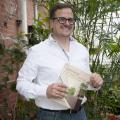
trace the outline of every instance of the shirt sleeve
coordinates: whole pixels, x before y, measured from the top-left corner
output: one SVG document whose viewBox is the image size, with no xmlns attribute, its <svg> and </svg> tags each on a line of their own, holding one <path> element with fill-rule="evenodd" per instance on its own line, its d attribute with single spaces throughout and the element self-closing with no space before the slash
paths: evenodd
<svg viewBox="0 0 120 120">
<path fill-rule="evenodd" d="M 40 85 L 34 82 L 33 83 L 34 79 L 36 79 L 38 71 L 38 65 L 36 52 L 31 48 L 28 53 L 27 57 L 23 65 L 18 74 L 17 83 L 16 88 L 19 93 L 24 96 L 27 100 L 32 99 L 34 99 L 40 96 L 42 96 L 46 97 L 46 93 L 47 85 Z"/>
</svg>

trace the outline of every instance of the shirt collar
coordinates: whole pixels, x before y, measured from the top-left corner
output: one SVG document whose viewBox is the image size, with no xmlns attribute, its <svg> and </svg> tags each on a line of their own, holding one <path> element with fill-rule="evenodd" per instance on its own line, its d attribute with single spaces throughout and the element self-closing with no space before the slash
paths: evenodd
<svg viewBox="0 0 120 120">
<path fill-rule="evenodd" d="M 48 38 L 50 41 L 56 42 L 56 41 L 52 36 L 52 34 L 50 34 Z M 75 40 L 71 35 L 70 37 L 70 41 L 74 41 Z"/>
</svg>

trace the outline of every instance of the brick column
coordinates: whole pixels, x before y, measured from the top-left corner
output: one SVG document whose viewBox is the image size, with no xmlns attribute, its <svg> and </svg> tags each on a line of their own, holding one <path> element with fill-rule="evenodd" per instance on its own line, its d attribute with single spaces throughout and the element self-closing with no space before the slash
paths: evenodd
<svg viewBox="0 0 120 120">
<path fill-rule="evenodd" d="M 34 15 L 35 19 L 38 19 L 38 9 L 37 0 L 34 0 Z"/>
<path fill-rule="evenodd" d="M 21 13 L 20 11 L 21 15 L 21 18 L 22 22 L 21 26 L 21 30 L 23 34 L 27 34 L 28 33 L 27 26 L 27 0 L 20 0 L 20 9 Z M 27 37 L 26 36 L 22 37 L 24 38 L 24 41 L 25 39 L 27 43 Z"/>
</svg>

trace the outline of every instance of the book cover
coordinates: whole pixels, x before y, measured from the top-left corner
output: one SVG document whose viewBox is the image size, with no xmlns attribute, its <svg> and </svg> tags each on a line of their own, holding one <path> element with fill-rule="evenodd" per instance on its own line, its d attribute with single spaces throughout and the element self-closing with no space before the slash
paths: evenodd
<svg viewBox="0 0 120 120">
<path fill-rule="evenodd" d="M 67 108 L 77 110 L 81 104 L 82 104 L 86 101 L 86 97 L 84 95 L 84 89 L 87 89 L 87 85 L 89 84 L 90 79 L 90 75 L 87 73 L 77 68 L 72 65 L 68 64 L 65 64 L 62 70 L 62 71 L 59 76 L 59 82 L 60 80 L 63 84 L 67 85 L 68 89 L 68 93 L 66 97 L 62 99 L 55 99 L 55 101 L 67 107 Z"/>
</svg>

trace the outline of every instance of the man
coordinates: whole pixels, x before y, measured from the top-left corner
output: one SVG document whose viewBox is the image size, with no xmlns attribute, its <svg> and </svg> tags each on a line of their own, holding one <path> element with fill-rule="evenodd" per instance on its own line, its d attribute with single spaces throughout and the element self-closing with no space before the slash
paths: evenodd
<svg viewBox="0 0 120 120">
<path fill-rule="evenodd" d="M 50 24 L 52 31 L 52 32 L 46 40 L 30 48 L 28 55 L 19 73 L 19 75 L 17 81 L 17 87 L 16 87 L 20 94 L 24 95 L 26 99 L 35 99 L 36 104 L 39 109 L 38 116 L 37 120 L 87 120 L 85 112 L 83 107 L 80 107 L 80 108 L 77 112 L 69 110 L 69 109 L 54 101 L 50 98 L 56 98 L 54 99 L 66 97 L 67 91 L 67 85 L 58 82 L 58 77 L 65 63 L 68 63 L 88 73 L 90 73 L 89 64 L 89 54 L 86 48 L 75 40 L 72 36 L 70 36 L 74 29 L 75 21 L 73 12 L 71 6 L 63 3 L 59 3 L 54 6 L 50 12 Z M 91 73 L 90 83 L 92 87 L 97 88 L 101 87 L 103 83 L 103 81 L 99 74 L 95 73 L 93 73 L 92 75 Z"/>
</svg>

